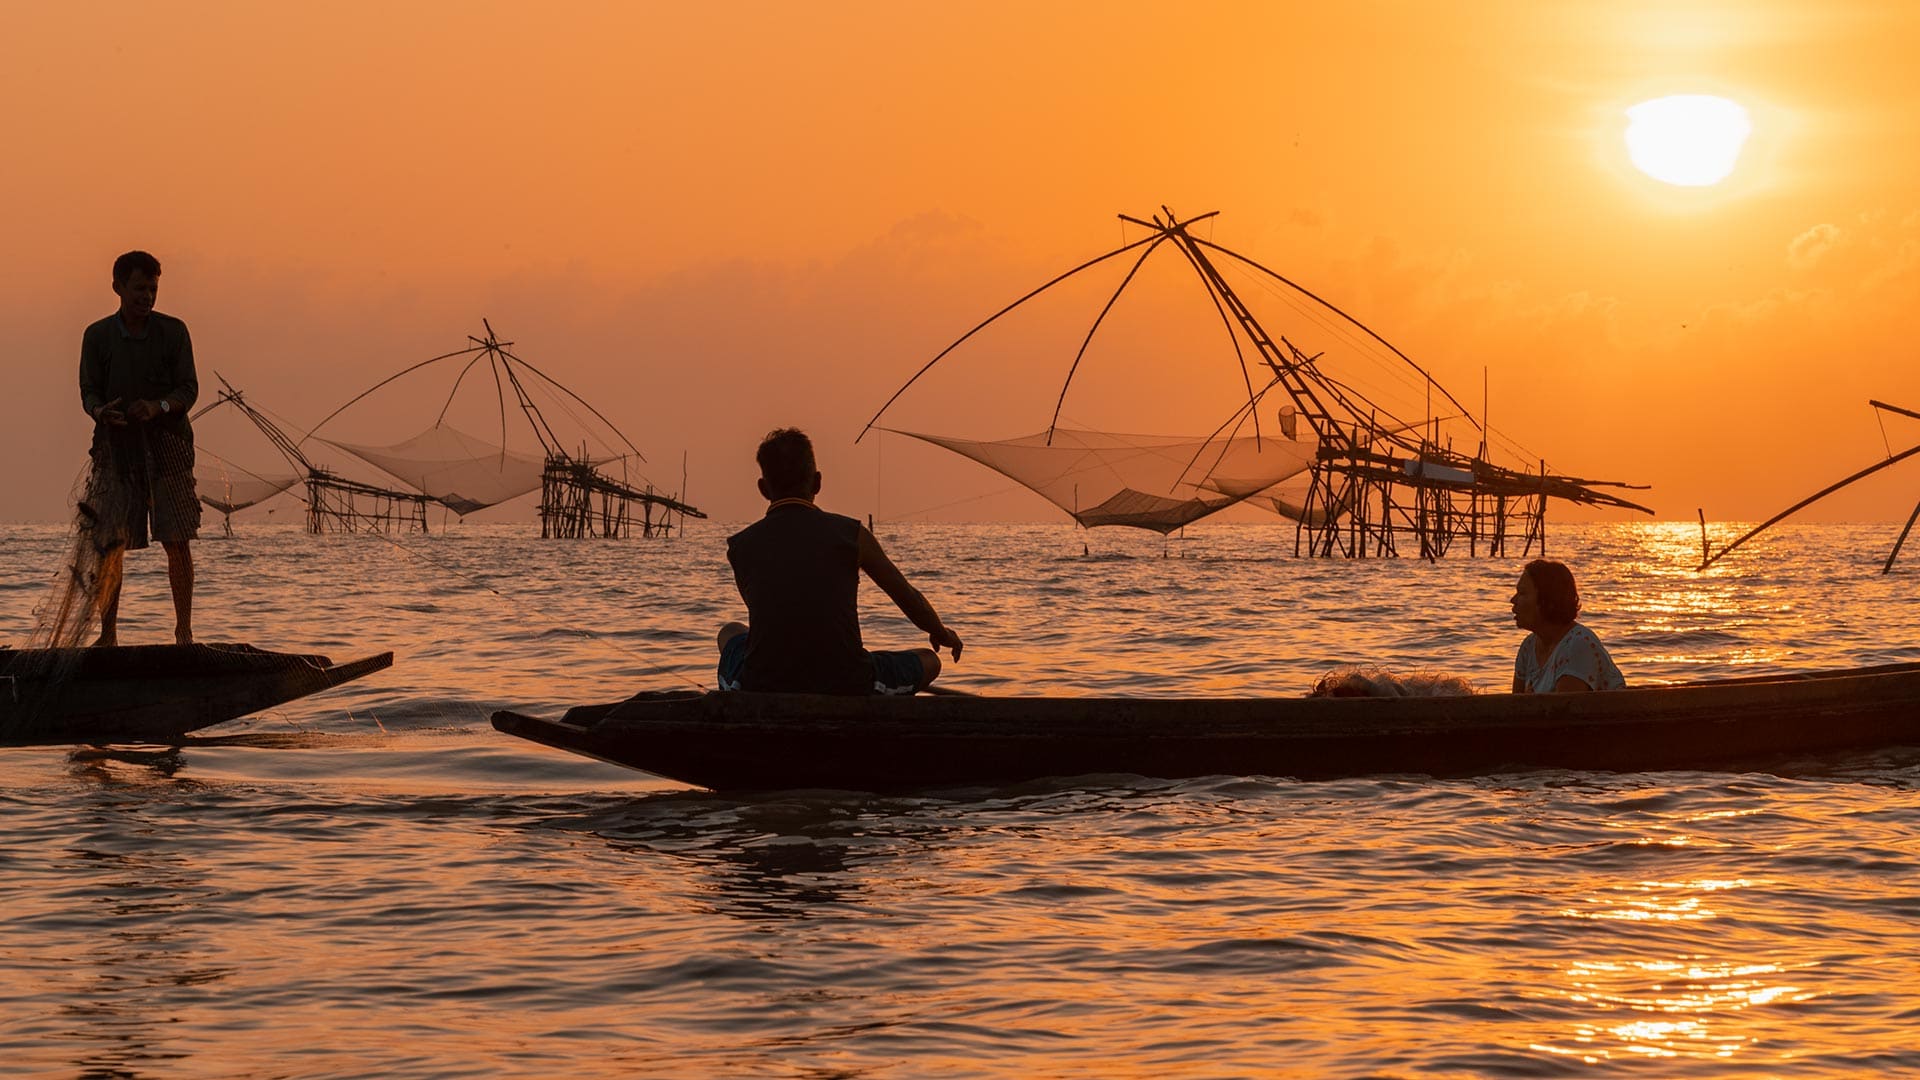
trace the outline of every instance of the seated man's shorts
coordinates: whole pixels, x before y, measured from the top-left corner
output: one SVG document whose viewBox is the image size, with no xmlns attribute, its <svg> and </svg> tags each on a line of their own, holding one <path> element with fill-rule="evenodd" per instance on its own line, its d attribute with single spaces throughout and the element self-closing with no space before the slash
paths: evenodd
<svg viewBox="0 0 1920 1080">
<path fill-rule="evenodd" d="M 915 693 L 923 674 L 922 664 L 915 650 L 901 651 L 869 651 L 875 670 L 873 693 L 885 695 L 911 695 Z M 717 685 L 720 690 L 741 690 L 740 677 L 747 651 L 748 634 L 742 633 L 730 639 L 721 650 L 717 673 Z"/>
<path fill-rule="evenodd" d="M 740 691 L 740 674 L 744 665 L 749 635 L 745 633 L 740 633 L 725 642 L 721 649 L 717 675 L 717 689 L 724 691 Z"/>
<path fill-rule="evenodd" d="M 875 671 L 874 690 L 876 694 L 905 696 L 915 694 L 923 674 L 923 665 L 916 651 L 870 651 L 869 655 L 874 663 Z"/>
</svg>

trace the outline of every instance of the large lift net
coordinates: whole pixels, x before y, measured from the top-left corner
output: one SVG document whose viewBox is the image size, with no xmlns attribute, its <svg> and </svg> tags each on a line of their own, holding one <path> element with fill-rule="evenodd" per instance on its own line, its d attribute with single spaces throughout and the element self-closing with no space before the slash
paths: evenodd
<svg viewBox="0 0 1920 1080">
<path fill-rule="evenodd" d="M 1101 310 L 1072 360 L 1048 429 L 1039 435 L 997 442 L 914 433 L 918 437 L 965 455 L 1040 493 L 1084 525 L 1129 525 L 1166 532 L 1242 500 L 1295 521 L 1297 555 L 1361 557 L 1413 554 L 1433 559 L 1462 547 L 1472 555 L 1502 556 L 1546 551 L 1545 510 L 1547 499 L 1652 514 L 1652 510 L 1605 490 L 1636 486 L 1550 473 L 1544 460 L 1500 437 L 1404 353 L 1342 310 L 1265 266 L 1189 231 L 1214 213 L 1183 220 L 1164 208 L 1149 219 L 1120 216 L 1146 235 L 1068 270 L 986 318 L 921 367 L 868 422 L 869 431 L 921 377 L 984 329 L 1059 283 L 1126 253 L 1133 258 L 1126 276 Z M 1157 252 L 1174 253 L 1194 271 L 1214 310 L 1247 389 L 1246 401 L 1210 436 L 1130 436 L 1060 428 L 1061 403 L 1103 323 L 1147 259 Z M 1425 391 L 1424 415 L 1376 399 L 1337 373 L 1325 351 L 1309 352 L 1265 327 L 1239 289 L 1275 294 L 1349 350 L 1364 354 Z M 1507 441 L 1508 464 L 1494 461 L 1493 446 Z M 1262 417 L 1263 397 L 1284 402 Z"/>
<path fill-rule="evenodd" d="M 245 414 L 297 473 L 283 482 L 276 476 L 246 473 L 217 460 L 199 476 L 203 501 L 228 514 L 293 484 L 305 482 L 308 532 L 427 531 L 429 505 L 439 505 L 462 517 L 538 490 L 543 537 L 610 537 L 672 535 L 689 518 L 706 516 L 674 494 L 662 492 L 637 469 L 645 459 L 629 439 L 589 403 L 516 354 L 487 325 L 485 337 L 469 337 L 470 346 L 411 365 L 352 398 L 304 433 L 267 415 L 228 384 L 215 405 L 231 405 Z M 319 430 L 353 406 L 400 379 L 443 362 L 458 362 L 459 372 L 430 426 L 416 435 L 391 445 L 317 434 Z M 497 399 L 498 441 L 454 427 L 447 417 L 466 377 L 476 371 L 491 374 L 495 391 L 484 406 L 489 412 Z M 309 447 L 332 446 L 392 477 L 401 486 L 351 479 L 311 459 Z"/>
<path fill-rule="evenodd" d="M 1069 514 L 1083 527 L 1126 525 L 1166 534 L 1256 494 L 1312 467 L 1316 443 L 1248 436 L 1214 439 L 1108 433 L 1058 428 L 1020 438 L 989 442 L 903 431 L 897 431 L 969 457 L 1029 488 Z"/>
</svg>

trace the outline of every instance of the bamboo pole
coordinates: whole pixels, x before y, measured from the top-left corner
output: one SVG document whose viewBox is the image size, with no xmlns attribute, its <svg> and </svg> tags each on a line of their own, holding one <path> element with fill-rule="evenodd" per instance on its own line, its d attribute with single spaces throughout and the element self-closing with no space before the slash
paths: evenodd
<svg viewBox="0 0 1920 1080">
<path fill-rule="evenodd" d="M 1765 521 L 1716 553 L 1705 559 L 1696 570 L 1704 570 L 1766 529 L 1801 509 L 1852 483 L 1920 452 L 1920 445 L 1916 445 L 1881 462 L 1857 472 L 1796 503 Z"/>
<path fill-rule="evenodd" d="M 1917 519 L 1920 519 L 1920 504 L 1916 504 L 1914 510 L 1908 519 L 1885 563 L 1882 571 L 1883 575 L 1889 573 Z"/>
</svg>

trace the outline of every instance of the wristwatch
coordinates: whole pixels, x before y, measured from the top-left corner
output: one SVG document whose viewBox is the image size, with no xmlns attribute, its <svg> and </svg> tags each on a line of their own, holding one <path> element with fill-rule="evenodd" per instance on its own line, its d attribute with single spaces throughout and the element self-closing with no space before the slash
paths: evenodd
<svg viewBox="0 0 1920 1080">
<path fill-rule="evenodd" d="M 170 412 L 170 402 L 166 399 L 163 398 L 159 403 L 160 412 L 164 414 Z"/>
</svg>

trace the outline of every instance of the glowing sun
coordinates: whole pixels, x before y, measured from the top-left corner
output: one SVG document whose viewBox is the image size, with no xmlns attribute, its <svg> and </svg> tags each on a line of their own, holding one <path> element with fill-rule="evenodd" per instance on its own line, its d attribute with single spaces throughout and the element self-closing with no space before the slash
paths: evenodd
<svg viewBox="0 0 1920 1080">
<path fill-rule="evenodd" d="M 1641 102 L 1625 110 L 1629 120 L 1624 136 L 1632 163 L 1647 175 L 1668 184 L 1698 187 L 1716 184 L 1732 173 L 1752 126 L 1746 110 L 1735 101 L 1708 95 L 1675 95 Z"/>
</svg>

